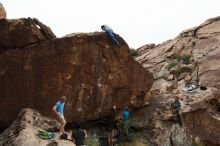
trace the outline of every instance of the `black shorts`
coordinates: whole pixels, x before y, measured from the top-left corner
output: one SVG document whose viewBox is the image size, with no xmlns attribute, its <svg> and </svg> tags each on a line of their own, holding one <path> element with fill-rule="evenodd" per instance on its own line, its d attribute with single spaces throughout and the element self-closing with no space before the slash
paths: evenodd
<svg viewBox="0 0 220 146">
<path fill-rule="evenodd" d="M 111 121 L 113 120 L 109 121 L 111 120 L 107 121 L 106 123 L 106 126 L 105 127 L 106 131 L 111 131 L 115 129 L 115 121 Z"/>
</svg>

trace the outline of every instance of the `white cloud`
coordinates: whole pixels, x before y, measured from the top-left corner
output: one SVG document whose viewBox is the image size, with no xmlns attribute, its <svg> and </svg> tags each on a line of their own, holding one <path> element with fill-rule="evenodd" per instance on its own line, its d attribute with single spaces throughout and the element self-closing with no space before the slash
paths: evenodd
<svg viewBox="0 0 220 146">
<path fill-rule="evenodd" d="M 220 14 L 220 0 L 52 0 L 2 0 L 2 2 L 7 12 L 9 18 L 32 17 L 36 17 L 47 25 L 50 26 L 57 36 L 61 36 L 75 32 L 86 32 L 99 31 L 102 24 L 107 24 L 112 27 L 115 32 L 120 34 L 128 43 L 132 47 L 138 47 L 148 43 L 159 43 L 172 38 L 179 34 L 183 30 L 198 25 L 210 17 L 214 17 Z"/>
</svg>

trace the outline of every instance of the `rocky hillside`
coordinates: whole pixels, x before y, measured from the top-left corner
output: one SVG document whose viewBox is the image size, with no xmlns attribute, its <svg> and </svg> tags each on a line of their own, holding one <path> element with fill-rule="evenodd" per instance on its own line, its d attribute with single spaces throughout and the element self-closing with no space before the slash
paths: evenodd
<svg viewBox="0 0 220 146">
<path fill-rule="evenodd" d="M 1 98 L 0 117 L 5 117 L 0 119 L 0 128 L 5 128 L 14 120 L 19 112 L 24 108 L 32 108 L 37 110 L 41 113 L 48 116 L 52 116 L 52 108 L 60 96 L 64 95 L 67 96 L 67 103 L 65 107 L 65 115 L 67 122 L 82 121 L 96 119 L 98 115 L 96 111 L 100 107 L 103 113 L 107 113 L 110 108 L 114 105 L 119 109 L 127 105 L 131 107 L 142 106 L 146 100 L 145 96 L 152 85 L 153 79 L 152 75 L 133 59 L 129 54 L 129 48 L 125 41 L 118 36 L 122 45 L 116 46 L 110 42 L 105 33 L 101 32 L 73 34 L 60 38 L 56 38 L 51 29 L 35 18 L 23 19 L 15 19 L 11 20 L 5 19 L 0 19 L 0 92 Z"/>
<path fill-rule="evenodd" d="M 143 48 L 139 48 L 141 54 L 135 59 L 139 62 L 147 69 L 151 70 L 154 74 L 154 78 L 158 79 L 162 78 L 168 80 L 174 80 L 175 78 L 179 81 L 185 79 L 186 83 L 193 81 L 198 84 L 202 84 L 210 87 L 214 87 L 219 88 L 219 82 L 218 73 L 220 69 L 218 66 L 219 53 L 220 49 L 219 45 L 220 41 L 219 34 L 220 36 L 220 26 L 219 28 L 220 21 L 220 17 L 216 17 L 208 20 L 199 26 L 184 31 L 178 36 L 174 40 L 169 40 L 159 45 L 150 48 L 145 46 Z"/>
<path fill-rule="evenodd" d="M 220 17 L 216 17 L 208 20 L 199 26 L 184 31 L 175 38 L 158 45 L 147 45 L 138 49 L 140 55 L 135 59 L 147 69 L 151 71 L 154 75 L 154 84 L 150 91 L 150 96 L 153 97 L 151 103 L 155 103 L 146 108 L 141 111 L 153 111 L 153 116 L 147 115 L 145 119 L 146 124 L 148 127 L 150 123 L 146 122 L 153 119 L 154 123 L 158 123 L 152 125 L 148 132 L 154 137 L 152 141 L 154 143 L 164 145 L 187 145 L 185 140 L 193 142 L 196 141 L 204 145 L 211 146 L 220 145 L 220 137 L 219 133 L 220 127 L 220 94 L 219 90 L 220 86 L 219 78 L 220 68 L 219 64 L 220 58 Z M 169 103 L 171 102 L 174 95 L 180 95 L 185 104 L 183 112 L 184 126 L 179 128 L 174 128 L 176 130 L 172 130 L 175 123 L 170 123 L 172 116 L 169 112 Z M 187 85 L 195 85 L 196 89 L 189 91 L 186 90 Z M 185 132 L 185 136 L 181 135 Z"/>
</svg>

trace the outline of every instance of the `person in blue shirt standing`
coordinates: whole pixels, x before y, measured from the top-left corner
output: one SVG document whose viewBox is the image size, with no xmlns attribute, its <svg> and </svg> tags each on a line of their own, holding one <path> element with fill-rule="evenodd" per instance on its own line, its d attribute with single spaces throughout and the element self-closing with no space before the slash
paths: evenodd
<svg viewBox="0 0 220 146">
<path fill-rule="evenodd" d="M 61 98 L 56 104 L 53 108 L 53 110 L 56 114 L 57 118 L 61 125 L 60 130 L 61 135 L 63 132 L 64 134 L 64 128 L 66 124 L 66 121 L 64 117 L 64 106 L 66 101 L 66 97 L 64 96 L 61 97 Z"/>
<path fill-rule="evenodd" d="M 122 113 L 124 125 L 124 129 L 127 136 L 128 133 L 128 129 L 129 129 L 128 125 L 130 113 L 129 112 L 128 107 L 125 107 L 125 109 L 123 113 Z"/>
<path fill-rule="evenodd" d="M 120 45 L 119 41 L 116 39 L 116 35 L 110 27 L 106 25 L 102 25 L 101 28 L 103 30 L 106 32 L 108 38 L 115 44 Z"/>
</svg>

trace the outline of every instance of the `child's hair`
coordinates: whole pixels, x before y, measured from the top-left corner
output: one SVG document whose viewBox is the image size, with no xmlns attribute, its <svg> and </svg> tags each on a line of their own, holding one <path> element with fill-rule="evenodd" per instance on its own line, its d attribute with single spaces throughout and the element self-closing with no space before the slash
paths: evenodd
<svg viewBox="0 0 220 146">
<path fill-rule="evenodd" d="M 177 100 L 181 99 L 180 98 L 180 97 L 176 95 L 175 98 Z"/>
<path fill-rule="evenodd" d="M 102 25 L 101 28 L 103 31 L 105 26 L 103 25 Z"/>
<path fill-rule="evenodd" d="M 79 130 L 81 127 L 79 123 L 77 121 L 75 124 L 74 122 L 74 127 L 72 128 Z"/>
<path fill-rule="evenodd" d="M 62 101 L 66 101 L 66 96 L 62 96 L 61 99 Z"/>
</svg>

